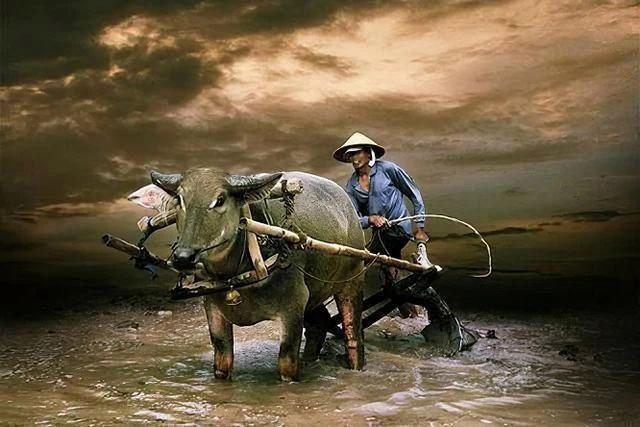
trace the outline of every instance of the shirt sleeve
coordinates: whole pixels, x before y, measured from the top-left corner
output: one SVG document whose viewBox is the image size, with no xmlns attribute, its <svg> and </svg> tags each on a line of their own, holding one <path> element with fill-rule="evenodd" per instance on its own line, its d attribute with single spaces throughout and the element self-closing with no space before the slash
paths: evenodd
<svg viewBox="0 0 640 427">
<path fill-rule="evenodd" d="M 395 186 L 406 196 L 411 200 L 414 208 L 414 215 L 426 215 L 425 207 L 420 190 L 418 188 L 413 180 L 403 169 L 393 163 L 392 166 L 387 171 L 389 177 Z M 425 219 L 421 218 L 412 220 L 414 221 L 418 227 L 424 227 Z"/>
<path fill-rule="evenodd" d="M 347 185 L 345 189 L 358 215 L 360 224 L 363 229 L 369 228 L 370 224 L 369 223 L 369 217 L 365 215 L 363 215 L 359 208 L 358 203 L 351 190 L 349 183 L 347 183 Z"/>
</svg>

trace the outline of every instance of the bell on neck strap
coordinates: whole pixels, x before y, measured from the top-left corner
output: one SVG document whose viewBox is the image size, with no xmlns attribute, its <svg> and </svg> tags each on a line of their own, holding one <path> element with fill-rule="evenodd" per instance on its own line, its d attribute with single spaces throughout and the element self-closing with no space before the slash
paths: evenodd
<svg viewBox="0 0 640 427">
<path fill-rule="evenodd" d="M 226 292 L 225 299 L 225 303 L 230 306 L 235 306 L 241 304 L 243 301 L 243 299 L 239 292 L 233 288 L 233 286 L 232 285 L 227 293 Z"/>
</svg>

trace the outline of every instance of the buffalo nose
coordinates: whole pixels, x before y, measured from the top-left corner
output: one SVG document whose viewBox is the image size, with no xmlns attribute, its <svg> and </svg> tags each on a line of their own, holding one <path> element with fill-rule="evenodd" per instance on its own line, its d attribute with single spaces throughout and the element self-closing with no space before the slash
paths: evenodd
<svg viewBox="0 0 640 427">
<path fill-rule="evenodd" d="M 196 261 L 197 252 L 195 249 L 186 247 L 179 247 L 174 251 L 173 258 L 173 265 L 177 268 L 182 268 L 193 267 Z"/>
</svg>

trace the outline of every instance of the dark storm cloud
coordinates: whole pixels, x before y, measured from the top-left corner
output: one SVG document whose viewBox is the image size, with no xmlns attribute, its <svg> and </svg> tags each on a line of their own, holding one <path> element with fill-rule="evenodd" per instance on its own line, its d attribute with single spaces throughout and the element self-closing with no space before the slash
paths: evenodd
<svg viewBox="0 0 640 427">
<path fill-rule="evenodd" d="M 107 124 L 110 119 L 115 119 L 121 116 L 147 112 L 149 109 L 158 110 L 169 106 L 174 107 L 192 98 L 204 87 L 214 83 L 220 74 L 214 64 L 202 60 L 193 55 L 203 48 L 190 40 L 178 39 L 174 46 L 151 48 L 148 41 L 143 40 L 130 47 L 123 48 L 112 53 L 111 60 L 121 69 L 110 75 L 104 72 L 86 71 L 77 73 L 66 80 L 56 80 L 44 83 L 39 88 L 41 93 L 27 101 L 55 116 L 60 116 L 87 101 L 95 105 L 99 113 L 92 116 L 94 120 Z"/>
<path fill-rule="evenodd" d="M 0 236 L 3 236 L 0 240 L 0 253 L 13 253 L 17 251 L 22 251 L 26 252 L 43 247 L 45 242 L 34 240 L 28 231 L 29 231 L 30 224 L 22 224 L 8 221 L 4 218 L 0 218 Z"/>
<path fill-rule="evenodd" d="M 107 49 L 96 42 L 97 33 L 103 28 L 136 13 L 143 13 L 151 15 L 162 15 L 196 4 L 195 0 L 146 1 L 108 0 L 94 2 L 79 0 L 69 0 L 54 2 L 31 0 L 9 0 L 3 2 L 2 9 L 3 39 L 1 47 L 3 69 L 1 83 L 5 85 L 62 77 L 79 70 L 86 69 L 107 68 L 109 64 L 109 53 Z"/>
<path fill-rule="evenodd" d="M 4 203 L 4 210 L 21 210 L 20 219 L 30 221 L 24 211 L 38 206 L 68 202 L 88 202 L 110 200 L 121 197 L 135 186 L 141 175 L 146 175 L 155 158 L 171 158 L 176 149 L 171 142 L 182 140 L 182 128 L 173 122 L 157 119 L 166 111 L 192 99 L 205 87 L 215 84 L 219 74 L 215 65 L 198 57 L 203 47 L 193 40 L 177 38 L 170 45 L 152 46 L 150 40 L 141 38 L 131 45 L 111 52 L 110 58 L 119 68 L 113 73 L 91 69 L 80 71 L 64 79 L 44 81 L 34 89 L 18 87 L 8 89 L 2 123 L 5 137 L 0 158 L 3 173 L 2 198 L 12 203 Z M 44 212 L 35 212 L 34 217 L 42 216 Z"/>
<path fill-rule="evenodd" d="M 486 237 L 487 236 L 506 235 L 513 235 L 535 233 L 543 232 L 543 228 L 537 227 L 531 228 L 510 226 L 498 229 L 486 231 L 481 231 L 481 234 Z M 474 238 L 478 236 L 474 233 L 467 233 L 463 234 L 457 233 L 450 233 L 444 236 L 438 236 L 430 238 L 434 241 L 441 240 L 451 240 L 467 238 Z"/>
<path fill-rule="evenodd" d="M 520 197 L 528 194 L 528 192 L 523 190 L 521 187 L 515 186 L 517 187 L 512 187 L 505 190 L 503 192 L 504 195 L 510 197 Z"/>
<path fill-rule="evenodd" d="M 17 251 L 29 251 L 40 248 L 44 246 L 44 244 L 39 242 L 35 242 L 29 238 L 28 240 L 15 235 L 4 235 L 2 240 L 0 240 L 0 252 L 6 252 L 11 253 Z"/>
<path fill-rule="evenodd" d="M 330 71 L 345 76 L 353 73 L 352 69 L 353 65 L 348 62 L 334 55 L 322 54 L 317 53 L 307 48 L 297 48 L 294 53 L 295 58 L 308 64 L 317 69 Z"/>
<path fill-rule="evenodd" d="M 123 49 L 114 54 L 114 59 L 125 72 L 115 74 L 112 81 L 113 91 L 106 99 L 115 114 L 122 115 L 170 106 L 174 106 L 190 99 L 199 93 L 202 88 L 215 82 L 219 76 L 218 70 L 211 64 L 207 64 L 191 55 L 198 51 L 198 46 L 188 40 L 180 40 L 177 46 L 165 47 L 149 51 L 149 47 L 138 45 L 130 49 Z"/>
<path fill-rule="evenodd" d="M 319 24 L 336 12 L 343 3 L 339 1 L 313 2 L 303 2 L 292 0 L 281 0 L 268 2 L 255 2 L 251 1 L 237 2 L 218 1 L 211 3 L 213 10 L 231 18 L 233 23 L 238 29 L 248 33 L 290 29 Z"/>
<path fill-rule="evenodd" d="M 320 2 L 312 1 L 285 0 L 265 2 L 245 1 L 230 2 L 225 1 L 177 0 L 159 1 L 145 0 L 141 1 L 113 0 L 90 2 L 79 0 L 68 0 L 61 2 L 44 2 L 36 0 L 8 0 L 3 3 L 2 13 L 3 29 L 1 85 L 8 85 L 62 77 L 81 70 L 109 68 L 110 50 L 97 42 L 97 35 L 100 30 L 134 15 L 160 17 L 175 14 L 165 25 L 167 29 L 185 34 L 203 34 L 214 39 L 224 39 L 255 33 L 285 33 L 296 29 L 322 24 L 335 15 L 339 11 L 375 6 L 378 1 L 359 1 L 345 2 L 333 0 Z"/>
<path fill-rule="evenodd" d="M 385 37 L 389 52 L 396 51 L 395 38 L 414 34 L 430 36 L 430 25 L 452 15 L 482 8 L 485 2 L 294 2 L 289 0 L 268 2 L 101 2 L 25 3 L 25 8 L 14 3 L 8 13 L 7 64 L 2 84 L 8 84 L 3 107 L 1 165 L 3 177 L 1 213 L 28 228 L 44 227 L 45 222 L 70 217 L 79 222 L 99 213 L 108 204 L 149 182 L 149 169 L 178 173 L 194 166 L 208 166 L 239 173 L 281 170 L 305 170 L 336 179 L 336 174 L 352 173 L 349 165 L 336 164 L 330 154 L 354 129 L 363 131 L 388 147 L 390 160 L 406 154 L 413 161 L 431 160 L 424 174 L 463 175 L 476 168 L 505 169 L 514 165 L 577 157 L 590 147 L 630 138 L 628 115 L 636 95 L 618 80 L 619 73 L 634 77 L 632 62 L 637 56 L 635 39 L 592 41 L 581 34 L 540 37 L 519 45 L 531 61 L 509 60 L 511 42 L 518 33 L 507 34 L 503 44 L 505 57 L 499 57 L 490 47 L 469 45 L 448 47 L 441 53 L 419 39 L 403 58 L 389 60 L 395 69 L 382 77 L 368 74 L 389 61 L 363 59 L 355 50 L 376 42 L 357 32 L 373 15 L 410 8 L 414 19 L 400 25 L 398 34 L 384 35 L 384 23 L 372 31 Z M 418 63 L 417 80 L 438 70 L 445 76 L 434 85 L 394 88 L 412 77 L 402 67 Z M 487 231 L 486 236 L 537 233 L 550 222 L 534 227 L 508 227 Z M 325 33 L 355 43 L 354 52 L 323 47 Z M 322 26 L 306 45 L 295 37 L 295 30 Z M 454 66 L 470 58 L 480 60 L 471 77 Z M 511 186 L 501 196 L 521 196 L 523 189 Z M 440 239 L 460 239 L 473 234 L 450 234 Z M 280 69 L 269 67 L 280 58 L 286 64 Z M 539 44 L 555 44 L 559 47 L 540 51 Z M 100 37 L 112 31 L 117 37 L 110 41 Z M 498 194 L 512 184 L 504 182 L 494 192 Z M 492 2 L 489 7 L 508 5 L 515 2 Z M 246 59 L 249 66 L 233 68 Z M 131 38 L 126 31 L 131 28 L 137 31 Z M 273 72 L 264 79 L 259 71 Z M 584 86 L 566 88 L 576 81 Z M 323 95 L 305 99 L 307 93 Z M 460 39 L 474 34 L 461 32 Z M 296 82 L 285 79 L 305 76 Z M 594 141 L 594 129 L 601 138 Z"/>
<path fill-rule="evenodd" d="M 24 221 L 66 213 L 76 216 L 81 215 L 79 210 L 43 210 L 38 207 L 63 203 L 77 204 L 109 201 L 124 197 L 132 191 L 149 182 L 149 170 L 156 169 L 171 172 L 182 172 L 190 167 L 206 166 L 234 172 L 247 173 L 274 170 L 297 169 L 323 171 L 334 165 L 325 147 L 336 144 L 336 139 L 319 132 L 302 129 L 282 130 L 276 124 L 243 116 L 233 118 L 222 118 L 210 121 L 210 127 L 199 129 L 187 129 L 175 122 L 152 119 L 128 123 L 115 120 L 112 124 L 82 129 L 82 133 L 75 133 L 63 124 L 50 127 L 34 135 L 6 141 L 2 153 L 4 178 L 2 188 L 3 198 L 12 202 L 4 204 L 4 209 L 20 212 L 18 218 Z M 304 150 L 300 151 L 300 144 L 304 144 Z"/>
<path fill-rule="evenodd" d="M 146 169 L 155 166 L 162 166 L 162 163 L 153 163 L 153 158 L 161 157 L 171 158 L 169 144 L 158 142 L 177 134 L 177 129 L 165 126 L 153 127 L 154 131 L 145 132 L 145 126 L 141 124 L 137 134 L 134 129 L 116 126 L 112 129 L 105 128 L 104 132 L 91 131 L 78 135 L 70 132 L 65 128 L 53 128 L 32 137 L 8 141 L 4 146 L 2 155 L 3 181 L 2 189 L 3 199 L 11 202 L 2 207 L 9 210 L 28 210 L 50 204 L 106 201 L 125 196 L 141 182 L 140 177 L 149 173 Z M 127 154 L 142 163 L 123 163 L 117 157 L 127 144 L 136 146 L 137 150 L 127 150 Z M 146 151 L 155 154 L 145 156 Z M 145 166 L 146 161 L 150 162 L 149 166 Z"/>
<path fill-rule="evenodd" d="M 635 212 L 631 213 L 621 213 L 617 211 L 613 210 L 604 210 L 602 211 L 590 211 L 574 212 L 557 215 L 554 217 L 565 219 L 571 222 L 577 223 L 582 222 L 606 222 L 611 220 L 622 216 L 633 215 L 639 214 Z"/>
<path fill-rule="evenodd" d="M 497 150 L 486 144 L 486 148 L 482 149 L 476 148 L 453 154 L 444 155 L 441 160 L 452 166 L 458 165 L 462 166 L 481 165 L 511 165 L 521 163 L 534 163 L 566 157 L 577 153 L 583 146 L 576 139 L 565 141 L 557 141 L 551 142 L 540 140 L 534 137 L 528 140 L 522 141 L 506 148 L 502 150 Z M 450 145 L 456 145 L 456 143 Z"/>
<path fill-rule="evenodd" d="M 254 33 L 276 35 L 329 22 L 341 11 L 366 11 L 377 2 L 302 2 L 280 1 L 265 3 L 239 2 L 174 2 L 162 7 L 143 2 L 134 10 L 120 2 L 108 2 L 109 8 L 78 2 L 44 8 L 30 2 L 25 9 L 16 8 L 17 23 L 33 15 L 34 22 L 47 21 L 33 36 L 18 31 L 16 41 L 49 33 L 55 58 L 75 57 L 74 48 L 85 49 L 88 43 L 109 56 L 108 63 L 73 73 L 69 78 L 40 83 L 36 90 L 15 88 L 9 95 L 9 111 L 2 122 L 8 136 L 1 155 L 6 194 L 23 208 L 59 203 L 111 200 L 132 189 L 152 166 L 180 170 L 198 163 L 228 169 L 307 169 L 323 174 L 335 167 L 329 152 L 357 127 L 378 135 L 393 152 L 426 150 L 444 166 L 500 166 L 568 157 L 585 148 L 585 141 L 573 134 L 549 137 L 545 132 L 556 125 L 529 123 L 519 111 L 536 91 L 560 88 L 567 74 L 577 79 L 629 59 L 629 45 L 625 42 L 619 49 L 568 58 L 554 57 L 529 69 L 515 70 L 494 90 L 460 98 L 460 105 L 448 108 L 420 97 L 404 93 L 353 97 L 345 95 L 305 104 L 271 98 L 252 103 L 248 111 L 238 112 L 224 94 L 210 98 L 210 103 L 228 111 L 206 118 L 206 125 L 191 126 L 168 120 L 165 114 L 195 99 L 204 89 L 222 86 L 223 67 L 249 55 L 262 55 L 266 66 L 273 51 L 260 52 L 248 41 L 210 44 L 211 40 L 221 40 Z M 160 41 L 173 37 L 171 43 L 157 45 L 157 41 L 143 33 L 120 48 L 96 44 L 97 36 L 107 25 L 116 25 L 133 13 L 164 18 L 153 22 Z M 348 76 L 352 65 L 349 60 L 276 39 L 274 49 L 290 50 L 293 57 L 310 67 Z M 422 5 L 431 12 L 443 8 L 451 13 L 481 6 L 473 2 Z M 22 58 L 26 64 L 30 55 L 45 61 L 54 56 L 26 45 Z M 214 60 L 205 53 L 214 45 Z M 535 75 L 533 84 L 521 85 Z M 107 74 L 110 66 L 119 68 Z"/>
<path fill-rule="evenodd" d="M 29 211 L 25 212 L 13 212 L 10 217 L 14 220 L 30 224 L 35 224 L 37 221 L 32 212 L 33 211 Z"/>
<path fill-rule="evenodd" d="M 157 27 L 161 38 L 175 37 L 170 44 L 158 46 L 143 34 L 122 47 L 115 48 L 98 43 L 98 35 L 106 26 L 116 24 L 135 13 L 153 16 L 189 10 L 197 2 L 141 3 L 134 7 L 124 2 L 113 1 L 96 4 L 70 1 L 62 4 L 41 4 L 37 2 L 13 4 L 5 11 L 8 35 L 6 56 L 9 64 L 3 83 L 32 82 L 47 78 L 33 88 L 13 87 L 5 94 L 9 108 L 3 111 L 2 125 L 5 136 L 1 159 L 4 181 L 2 189 L 5 210 L 20 209 L 17 219 L 28 222 L 44 214 L 40 211 L 30 218 L 26 210 L 48 204 L 112 200 L 131 190 L 152 167 L 182 169 L 197 163 L 230 168 L 236 166 L 257 167 L 291 158 L 297 135 L 281 130 L 271 123 L 247 116 L 211 119 L 206 129 L 190 129 L 165 119 L 164 112 L 192 100 L 204 87 L 215 87 L 220 76 L 218 65 L 229 64 L 251 52 L 251 46 L 220 45 L 216 61 L 202 59 L 202 39 L 196 42 L 191 31 L 170 34 L 172 19 L 166 27 Z M 202 17 L 214 12 L 229 25 L 240 28 L 241 32 L 286 31 L 323 22 L 339 9 L 340 2 L 299 4 L 294 8 L 291 3 L 264 4 L 213 2 L 202 6 L 196 13 Z M 302 49 L 297 54 L 301 61 L 341 72 L 349 65 L 337 58 Z M 297 164 L 309 163 L 303 157 Z M 247 148 L 255 154 L 246 154 Z"/>
<path fill-rule="evenodd" d="M 383 136 L 391 135 L 389 148 L 420 151 L 426 148 L 448 166 L 501 166 L 545 161 L 573 157 L 598 144 L 633 138 L 633 131 L 628 124 L 633 115 L 633 107 L 637 102 L 632 90 L 633 78 L 625 80 L 613 79 L 611 89 L 614 93 L 601 99 L 594 94 L 592 103 L 586 104 L 582 97 L 598 88 L 593 82 L 596 77 L 604 83 L 623 67 L 630 72 L 637 68 L 632 60 L 636 55 L 636 46 L 631 38 L 625 38 L 615 50 L 587 50 L 583 54 L 578 50 L 564 58 L 559 55 L 542 56 L 530 67 L 514 67 L 499 81 L 487 80 L 493 86 L 487 91 L 459 98 L 459 106 L 448 108 L 423 96 L 404 93 L 351 97 L 345 96 L 326 99 L 319 104 L 298 109 L 270 103 L 263 108 L 281 120 L 313 126 L 321 121 L 324 128 L 338 134 L 349 132 L 355 124 L 366 124 L 375 134 Z M 557 93 L 552 103 L 546 102 L 542 106 L 532 105 L 532 101 L 538 94 Z M 588 85 L 573 92 L 564 90 L 568 81 Z M 597 122 L 598 138 L 594 138 L 592 128 Z M 591 116 L 591 124 L 585 127 L 582 121 Z M 562 117 L 552 121 L 549 117 Z"/>
<path fill-rule="evenodd" d="M 11 216 L 11 218 L 19 221 L 36 223 L 38 219 L 48 219 L 80 217 L 88 217 L 100 212 L 100 207 L 95 205 L 87 204 L 60 204 L 56 205 L 51 205 L 43 207 L 39 207 L 35 209 L 27 211 L 20 211 L 14 212 Z"/>
<path fill-rule="evenodd" d="M 39 206 L 63 202 L 67 199 L 81 201 L 91 201 L 112 197 L 113 188 L 105 189 L 97 173 L 107 165 L 101 165 L 106 159 L 96 156 L 97 151 L 103 154 L 108 151 L 103 148 L 104 140 L 102 135 L 86 134 L 87 139 L 68 133 L 66 129 L 58 130 L 54 129 L 25 140 L 7 141 L 2 154 L 3 162 L 2 166 L 4 178 L 2 187 L 3 199 L 12 202 L 5 204 L 4 209 L 15 210 L 29 209 Z M 57 156 L 56 153 L 65 153 Z"/>
<path fill-rule="evenodd" d="M 176 24 L 185 31 L 198 33 L 211 39 L 225 39 L 254 34 L 270 35 L 287 33 L 297 29 L 311 27 L 323 24 L 330 20 L 340 11 L 368 11 L 385 3 L 378 0 L 353 0 L 348 2 L 336 0 L 319 1 L 275 0 L 267 2 L 251 1 L 235 1 L 216 0 L 201 3 L 195 14 L 187 14 L 177 17 Z"/>
<path fill-rule="evenodd" d="M 382 10 L 392 10 L 403 7 L 422 13 L 422 17 L 427 16 L 431 19 L 445 17 L 487 4 L 509 3 L 511 0 L 495 0 L 482 2 L 475 0 L 443 1 L 424 2 L 419 0 L 405 1 L 359 0 L 342 1 L 338 0 L 315 1 L 311 0 L 274 0 L 266 2 L 246 0 L 236 1 L 215 0 L 202 2 L 196 9 L 197 13 L 178 16 L 176 22 L 186 31 L 197 32 L 213 39 L 230 38 L 254 34 L 284 34 L 295 30 L 318 26 L 332 21 L 339 12 L 353 14 L 359 21 Z M 352 30 L 348 25 L 340 28 L 347 34 Z"/>
</svg>

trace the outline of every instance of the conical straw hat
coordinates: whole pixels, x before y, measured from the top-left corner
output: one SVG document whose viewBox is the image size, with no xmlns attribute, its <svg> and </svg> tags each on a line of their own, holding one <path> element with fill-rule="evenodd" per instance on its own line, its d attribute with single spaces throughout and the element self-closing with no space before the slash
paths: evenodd
<svg viewBox="0 0 640 427">
<path fill-rule="evenodd" d="M 358 132 L 354 132 L 346 141 L 346 142 L 333 153 L 333 157 L 337 160 L 342 162 L 349 163 L 349 161 L 345 155 L 347 150 L 351 148 L 367 147 L 371 147 L 375 153 L 376 157 L 379 158 L 383 156 L 385 152 L 384 148 L 365 135 Z"/>
</svg>

